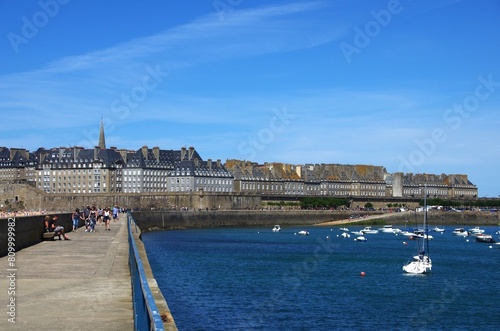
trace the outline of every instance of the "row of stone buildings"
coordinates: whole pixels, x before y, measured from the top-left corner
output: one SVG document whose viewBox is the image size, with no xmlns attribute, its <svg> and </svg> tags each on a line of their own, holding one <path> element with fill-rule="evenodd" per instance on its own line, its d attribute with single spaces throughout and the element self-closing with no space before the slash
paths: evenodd
<svg viewBox="0 0 500 331">
<path fill-rule="evenodd" d="M 33 152 L 22 149 L 0 147 L 0 180 L 27 182 L 48 193 L 70 193 L 74 194 L 97 193 L 197 192 L 214 192 L 255 194 L 285 196 L 318 196 L 378 198 L 391 197 L 416 198 L 423 196 L 425 184 L 429 196 L 444 198 L 475 198 L 479 195 L 477 187 L 469 181 L 467 175 L 448 175 L 388 173 L 383 166 L 365 165 L 316 164 L 297 165 L 278 163 L 257 164 L 249 161 L 227 160 L 224 165 L 220 160 L 203 159 L 193 147 L 176 150 L 163 150 L 157 147 L 149 148 L 145 146 L 135 151 L 113 148 L 102 148 L 97 146 L 92 149 L 86 149 L 79 147 L 45 149 L 41 148 Z"/>
<path fill-rule="evenodd" d="M 433 197 L 459 199 L 473 199 L 478 197 L 478 188 L 469 181 L 467 175 L 448 175 L 388 173 L 383 166 L 365 165 L 316 164 L 297 165 L 278 163 L 257 164 L 249 161 L 227 160 L 224 165 L 220 160 L 203 159 L 193 147 L 183 147 L 179 150 L 164 150 L 157 147 L 150 148 L 146 146 L 134 151 L 114 147 L 106 148 L 102 122 L 99 144 L 92 149 L 77 147 L 41 148 L 32 152 L 25 149 L 0 147 L 0 180 L 29 183 L 44 192 L 58 194 L 117 193 L 192 192 L 236 193 L 256 195 L 297 196 L 359 197 L 374 198 L 394 197 L 409 198 L 416 198 L 424 196 L 424 185 L 427 185 L 427 194 Z"/>
</svg>

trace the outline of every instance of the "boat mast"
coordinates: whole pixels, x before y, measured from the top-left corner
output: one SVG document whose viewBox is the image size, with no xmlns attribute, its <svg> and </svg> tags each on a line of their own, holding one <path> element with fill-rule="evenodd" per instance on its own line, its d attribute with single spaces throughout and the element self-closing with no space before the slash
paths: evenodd
<svg viewBox="0 0 500 331">
<path fill-rule="evenodd" d="M 428 238 L 429 234 L 427 220 L 427 198 L 427 187 L 425 182 L 424 187 L 424 206 L 425 210 L 424 217 L 424 228 L 425 246 L 426 246 L 425 249 L 427 256 L 429 256 L 429 240 Z"/>
</svg>

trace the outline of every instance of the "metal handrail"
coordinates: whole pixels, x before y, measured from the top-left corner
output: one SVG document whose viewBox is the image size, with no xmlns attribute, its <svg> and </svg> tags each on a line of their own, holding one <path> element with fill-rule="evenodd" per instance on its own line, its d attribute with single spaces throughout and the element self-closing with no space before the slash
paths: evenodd
<svg viewBox="0 0 500 331">
<path fill-rule="evenodd" d="M 127 213 L 127 220 L 129 247 L 129 263 L 131 275 L 133 304 L 134 312 L 134 330 L 141 330 L 164 331 L 164 326 L 161 317 L 149 286 L 142 262 L 134 239 L 132 233 L 131 222 L 135 224 L 135 220 L 130 213 Z"/>
</svg>

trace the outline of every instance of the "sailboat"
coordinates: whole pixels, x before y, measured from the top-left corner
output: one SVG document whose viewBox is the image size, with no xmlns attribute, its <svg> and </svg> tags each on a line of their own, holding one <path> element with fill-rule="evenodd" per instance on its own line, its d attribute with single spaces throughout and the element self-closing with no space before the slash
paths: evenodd
<svg viewBox="0 0 500 331">
<path fill-rule="evenodd" d="M 402 268 L 406 273 L 413 274 L 425 274 L 431 272 L 432 266 L 432 262 L 429 255 L 429 240 L 428 236 L 418 236 L 416 242 L 417 240 L 417 255 L 412 256 L 408 262 Z M 427 192 L 426 186 L 425 184 L 424 195 L 424 219 L 423 223 L 424 233 L 428 235 L 427 212 L 427 200 L 426 202 Z"/>
</svg>

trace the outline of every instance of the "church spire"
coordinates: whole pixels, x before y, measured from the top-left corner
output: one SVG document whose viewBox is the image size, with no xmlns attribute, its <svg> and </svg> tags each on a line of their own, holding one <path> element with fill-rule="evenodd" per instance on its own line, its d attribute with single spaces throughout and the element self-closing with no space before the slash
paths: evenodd
<svg viewBox="0 0 500 331">
<path fill-rule="evenodd" d="M 100 128 L 99 141 L 98 145 L 100 149 L 106 149 L 105 138 L 104 131 L 104 127 L 103 120 L 101 117 Z"/>
</svg>

